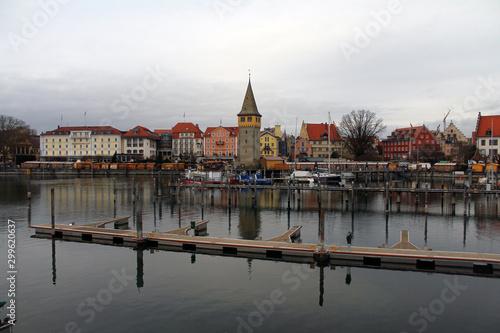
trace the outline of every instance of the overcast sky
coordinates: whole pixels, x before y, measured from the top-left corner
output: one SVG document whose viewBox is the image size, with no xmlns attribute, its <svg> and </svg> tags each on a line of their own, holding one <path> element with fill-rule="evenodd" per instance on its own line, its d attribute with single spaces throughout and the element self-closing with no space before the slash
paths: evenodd
<svg viewBox="0 0 500 333">
<path fill-rule="evenodd" d="M 208 126 L 235 126 L 247 86 L 249 69 L 254 93 L 264 127 L 280 124 L 290 133 L 295 133 L 296 122 L 328 122 L 328 112 L 335 123 L 352 110 L 367 109 L 376 113 L 387 126 L 386 135 L 395 128 L 426 124 L 430 129 L 443 128 L 443 115 L 451 108 L 447 123 L 452 120 L 468 138 L 474 129 L 478 112 L 485 115 L 500 114 L 500 1 L 335 1 L 205 0 L 194 1 L 0 0 L 0 113 L 18 117 L 40 132 L 54 129 L 59 125 L 110 125 L 125 131 L 139 124 L 152 130 L 170 128 L 184 120 L 198 124 L 203 131 Z"/>
</svg>

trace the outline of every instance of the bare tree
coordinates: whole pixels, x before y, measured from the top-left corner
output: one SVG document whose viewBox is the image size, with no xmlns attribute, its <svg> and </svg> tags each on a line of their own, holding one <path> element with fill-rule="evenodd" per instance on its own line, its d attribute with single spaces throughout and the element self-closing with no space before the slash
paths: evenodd
<svg viewBox="0 0 500 333">
<path fill-rule="evenodd" d="M 341 135 L 346 141 L 346 148 L 358 159 L 368 154 L 374 149 L 373 144 L 378 134 L 385 130 L 385 127 L 381 118 L 377 118 L 375 113 L 368 110 L 359 110 L 355 111 L 353 110 L 350 114 L 344 115 L 338 128 Z"/>
<path fill-rule="evenodd" d="M 4 115 L 0 115 L 0 154 L 2 158 L 2 163 L 4 167 L 7 162 L 8 156 L 15 154 L 16 146 L 20 144 L 24 143 L 30 140 L 30 129 L 28 125 L 23 121 L 19 119 L 9 116 Z"/>
</svg>

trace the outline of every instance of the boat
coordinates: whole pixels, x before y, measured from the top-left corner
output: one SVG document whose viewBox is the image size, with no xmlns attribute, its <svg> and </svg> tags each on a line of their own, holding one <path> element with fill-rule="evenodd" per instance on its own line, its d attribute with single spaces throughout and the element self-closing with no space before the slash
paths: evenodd
<svg viewBox="0 0 500 333">
<path fill-rule="evenodd" d="M 181 179 L 181 183 L 188 184 L 222 184 L 222 172 L 218 171 L 204 171 L 188 170 L 185 174 L 185 178 Z"/>
<path fill-rule="evenodd" d="M 314 179 L 313 175 L 310 171 L 306 171 L 296 170 L 290 175 L 289 179 L 294 182 L 296 183 L 309 185 L 310 187 L 314 186 Z"/>
<path fill-rule="evenodd" d="M 341 179 L 341 175 L 336 173 L 331 173 L 326 170 L 319 170 L 313 174 L 314 182 L 317 183 L 321 183 L 329 185 L 333 185 L 337 186 L 340 185 Z"/>
<path fill-rule="evenodd" d="M 264 178 L 264 177 L 260 171 L 257 172 L 257 173 L 253 175 L 249 175 L 245 172 L 243 172 L 239 175 L 238 179 L 240 184 L 251 185 L 255 184 L 256 185 L 272 185 L 274 184 L 274 180 L 269 178 Z"/>
<path fill-rule="evenodd" d="M 343 187 L 351 185 L 355 180 L 355 176 L 354 173 L 348 172 L 342 172 L 341 175 L 340 186 L 344 186 Z"/>
</svg>

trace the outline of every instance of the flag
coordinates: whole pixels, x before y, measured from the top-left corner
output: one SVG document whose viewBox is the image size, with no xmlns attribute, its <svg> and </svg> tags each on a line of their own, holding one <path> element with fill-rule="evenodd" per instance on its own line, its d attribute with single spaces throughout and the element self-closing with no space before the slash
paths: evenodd
<svg viewBox="0 0 500 333">
<path fill-rule="evenodd" d="M 85 110 L 84 117 L 85 117 L 87 112 Z"/>
</svg>

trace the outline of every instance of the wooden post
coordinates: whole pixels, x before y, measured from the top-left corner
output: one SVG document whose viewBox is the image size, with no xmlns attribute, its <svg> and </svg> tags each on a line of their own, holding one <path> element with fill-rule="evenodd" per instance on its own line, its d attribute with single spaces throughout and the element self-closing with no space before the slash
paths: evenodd
<svg viewBox="0 0 500 333">
<path fill-rule="evenodd" d="M 158 173 L 158 182 L 157 187 L 158 185 L 157 189 L 158 191 L 157 196 L 161 197 L 163 195 L 162 186 L 162 175 L 160 170 Z"/>
<path fill-rule="evenodd" d="M 228 208 L 230 211 L 231 207 L 231 195 L 230 186 L 230 182 L 228 179 L 227 190 L 227 202 Z"/>
<path fill-rule="evenodd" d="M 425 198 L 424 213 L 427 214 L 428 214 L 428 185 L 429 184 L 425 183 Z"/>
<path fill-rule="evenodd" d="M 463 216 L 466 216 L 467 214 L 467 189 L 468 188 L 464 187 L 464 195 L 463 193 L 464 201 L 464 211 Z"/>
<path fill-rule="evenodd" d="M 318 182 L 318 190 L 317 195 L 318 205 L 318 209 L 321 213 L 321 185 L 319 181 Z"/>
<path fill-rule="evenodd" d="M 31 176 L 30 169 L 27 170 L 28 177 L 28 181 L 27 198 L 29 200 L 31 200 Z"/>
<path fill-rule="evenodd" d="M 177 200 L 177 204 L 179 205 L 181 204 L 180 195 L 180 188 L 181 184 L 180 182 L 180 178 L 178 178 L 176 191 L 177 193 L 176 192 Z"/>
<path fill-rule="evenodd" d="M 325 222 L 324 211 L 322 210 L 320 210 L 320 222 L 319 229 L 320 236 L 321 250 L 324 251 L 324 245 L 325 227 Z"/>
<path fill-rule="evenodd" d="M 388 183 L 386 180 L 385 193 L 385 213 L 387 214 L 389 211 L 389 196 Z"/>
<path fill-rule="evenodd" d="M 354 182 L 352 182 L 351 189 L 351 211 L 354 212 Z"/>
<path fill-rule="evenodd" d="M 140 240 L 141 239 L 143 238 L 143 234 L 142 217 L 142 200 L 140 190 L 139 188 L 137 195 L 137 201 L 136 220 L 136 224 L 137 236 L 136 238 Z"/>
<path fill-rule="evenodd" d="M 116 178 L 113 178 L 113 202 L 114 216 L 116 219 Z"/>
<path fill-rule="evenodd" d="M 290 186 L 290 180 L 288 180 L 287 195 L 287 207 L 288 209 L 292 208 L 290 206 L 290 191 L 291 193 Z"/>
<path fill-rule="evenodd" d="M 51 188 L 51 192 L 50 196 L 51 200 L 51 231 L 52 237 L 55 237 L 55 217 L 54 198 L 54 188 Z"/>
<path fill-rule="evenodd" d="M 455 215 L 455 211 L 456 199 L 456 195 L 454 191 L 452 194 L 452 215 Z"/>
<path fill-rule="evenodd" d="M 155 177 L 153 178 L 154 184 L 154 191 L 153 189 L 154 194 L 153 197 L 158 197 L 158 193 L 157 178 Z"/>
</svg>

